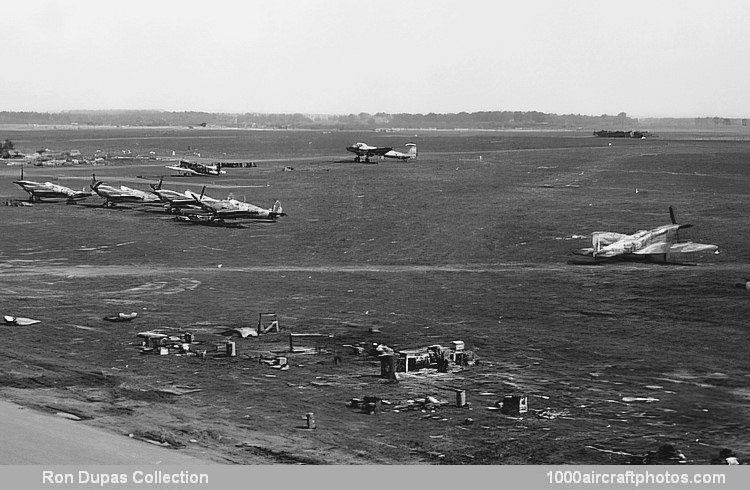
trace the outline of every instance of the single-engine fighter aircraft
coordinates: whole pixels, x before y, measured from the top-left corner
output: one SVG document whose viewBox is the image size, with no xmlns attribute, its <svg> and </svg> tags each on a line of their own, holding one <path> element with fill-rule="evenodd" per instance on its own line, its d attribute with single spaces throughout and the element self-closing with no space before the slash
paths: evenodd
<svg viewBox="0 0 750 490">
<path fill-rule="evenodd" d="M 22 167 L 20 180 L 13 182 L 29 194 L 29 202 L 39 201 L 43 199 L 65 199 L 70 203 L 75 203 L 77 200 L 86 198 L 92 195 L 91 192 L 85 190 L 85 188 L 81 191 L 76 191 L 70 188 L 56 184 L 48 182 L 41 183 L 28 180 L 24 180 L 23 169 Z"/>
<path fill-rule="evenodd" d="M 183 175 L 217 175 L 226 174 L 226 171 L 221 169 L 221 163 L 217 163 L 213 165 L 206 165 L 195 162 L 190 162 L 186 160 L 180 160 L 179 166 L 166 166 L 166 168 L 176 171 Z"/>
<path fill-rule="evenodd" d="M 417 157 L 417 145 L 414 143 L 408 143 L 405 145 L 408 149 L 406 153 L 399 152 L 394 150 L 389 151 L 382 155 L 383 157 L 387 158 L 403 160 L 416 159 Z"/>
<path fill-rule="evenodd" d="M 669 210 L 671 223 L 651 230 L 640 230 L 631 235 L 609 232 L 593 232 L 592 237 L 593 248 L 585 248 L 572 253 L 579 255 L 593 257 L 596 263 L 619 260 L 665 263 L 676 263 L 672 259 L 687 253 L 704 252 L 712 252 L 717 250 L 718 246 L 711 244 L 703 244 L 691 242 L 675 243 L 678 238 L 678 231 L 694 226 L 690 224 L 677 225 L 673 209 L 670 205 Z"/>
<path fill-rule="evenodd" d="M 176 191 L 162 188 L 163 178 L 162 176 L 158 184 L 149 184 L 152 189 L 151 193 L 155 194 L 164 205 L 165 209 L 170 213 L 179 213 L 180 209 L 186 208 L 201 209 L 194 200 L 192 192 L 188 190 L 183 193 Z M 204 199 L 211 200 L 206 195 Z"/>
<path fill-rule="evenodd" d="M 159 197 L 152 193 L 130 188 L 122 185 L 118 188 L 108 185 L 96 179 L 95 174 L 92 174 L 92 180 L 90 186 L 92 190 L 104 200 L 103 207 L 112 207 L 122 203 L 132 203 L 147 204 L 160 203 Z"/>
<path fill-rule="evenodd" d="M 214 221 L 222 224 L 225 219 L 241 219 L 264 220 L 274 221 L 279 217 L 286 216 L 278 200 L 270 209 L 265 209 L 249 203 L 238 201 L 234 199 L 218 200 L 204 197 L 205 185 L 200 196 L 190 193 L 193 197 L 195 202 L 199 205 L 203 213 L 194 213 L 188 210 L 181 210 L 181 214 L 195 217 L 196 222 L 205 221 Z M 197 216 L 202 214 L 202 218 Z"/>
<path fill-rule="evenodd" d="M 361 162 L 361 158 L 364 157 L 364 161 L 368 163 L 370 162 L 370 158 L 376 156 L 383 156 L 389 152 L 393 151 L 393 149 L 389 147 L 378 147 L 370 146 L 364 143 L 359 142 L 345 148 L 346 150 L 356 154 L 354 162 L 358 163 Z"/>
</svg>

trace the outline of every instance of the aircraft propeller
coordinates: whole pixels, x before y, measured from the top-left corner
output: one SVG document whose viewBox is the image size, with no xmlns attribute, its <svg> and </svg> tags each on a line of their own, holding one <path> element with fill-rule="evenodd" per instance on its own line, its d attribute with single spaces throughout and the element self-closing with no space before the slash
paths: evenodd
<svg viewBox="0 0 750 490">
<path fill-rule="evenodd" d="M 675 225 L 679 224 L 676 221 L 673 208 L 672 206 L 669 206 L 669 211 L 671 223 Z M 678 230 L 681 229 L 689 228 L 693 226 L 692 224 L 682 224 L 684 225 L 679 225 Z"/>
</svg>

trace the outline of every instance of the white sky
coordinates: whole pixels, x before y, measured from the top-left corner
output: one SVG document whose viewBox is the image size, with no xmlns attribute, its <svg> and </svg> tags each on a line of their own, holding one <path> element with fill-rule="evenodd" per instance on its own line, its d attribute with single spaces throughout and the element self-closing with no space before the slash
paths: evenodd
<svg viewBox="0 0 750 490">
<path fill-rule="evenodd" d="M 186 0 L 21 0 L 1 2 L 3 15 L 0 42 L 4 62 L 0 85 L 0 110 L 135 109 L 194 110 L 216 112 L 300 112 L 304 113 L 451 112 L 489 110 L 534 110 L 557 113 L 612 114 L 624 111 L 633 116 L 701 116 L 750 117 L 750 2 L 739 0 L 512 0 L 268 0 L 264 1 Z"/>
</svg>

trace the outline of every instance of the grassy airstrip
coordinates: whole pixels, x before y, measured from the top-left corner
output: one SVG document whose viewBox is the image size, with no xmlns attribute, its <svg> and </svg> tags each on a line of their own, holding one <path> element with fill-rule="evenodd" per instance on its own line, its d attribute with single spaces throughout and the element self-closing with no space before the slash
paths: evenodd
<svg viewBox="0 0 750 490">
<path fill-rule="evenodd" d="M 278 198 L 289 215 L 274 223 L 251 223 L 243 228 L 215 228 L 180 223 L 152 208 L 109 209 L 53 203 L 0 208 L 0 287 L 3 314 L 36 318 L 43 323 L 25 327 L 2 326 L 0 390 L 5 398 L 43 410 L 64 411 L 121 434 L 152 439 L 212 460 L 242 463 L 623 463 L 629 458 L 671 443 L 695 463 L 706 463 L 725 446 L 747 458 L 750 387 L 747 329 L 750 294 L 734 284 L 750 277 L 750 214 L 750 142 L 747 135 L 663 134 L 647 140 L 607 140 L 582 132 L 383 133 L 150 129 L 4 131 L 22 152 L 43 148 L 107 153 L 186 157 L 208 161 L 255 161 L 257 168 L 228 169 L 225 177 L 173 177 L 160 160 L 118 160 L 105 165 L 25 169 L 26 179 L 55 182 L 77 189 L 88 185 L 92 173 L 108 183 L 145 189 L 165 174 L 164 187 L 181 191 L 189 188 L 219 198 L 231 195 L 268 208 Z M 695 267 L 630 264 L 590 267 L 569 265 L 570 250 L 589 246 L 592 230 L 631 232 L 668 223 L 668 205 L 675 207 L 678 222 L 693 224 L 683 239 L 718 244 L 720 253 L 694 257 Z M 460 339 L 481 359 L 478 365 L 444 375 L 409 375 L 392 384 L 379 378 L 379 361 L 344 346 L 379 342 L 396 349 L 449 343 Z M 237 358 L 141 355 L 136 333 L 154 328 L 192 331 L 207 347 L 221 341 L 221 327 L 254 326 L 258 313 L 272 311 L 279 314 L 282 334 L 237 340 Z M 333 334 L 320 354 L 292 354 L 288 371 L 273 370 L 257 361 L 258 354 L 287 348 L 287 332 Z M 419 144 L 418 161 L 353 164 L 343 148 L 356 141 L 402 149 L 409 140 Z M 509 393 L 527 393 L 531 411 L 519 418 L 488 409 Z M 344 406 L 352 397 L 377 396 L 395 403 L 370 416 Z M 432 411 L 391 410 L 401 402 L 430 395 L 451 402 Z M 26 197 L 14 184 L 19 167 L 0 167 L 1 200 Z M 106 323 L 102 316 L 135 310 L 140 314 L 132 323 Z M 451 387 L 466 389 L 469 407 L 454 407 Z M 306 412 L 315 412 L 317 430 L 302 429 Z M 183 385 L 200 390 L 176 396 L 162 390 Z"/>
</svg>

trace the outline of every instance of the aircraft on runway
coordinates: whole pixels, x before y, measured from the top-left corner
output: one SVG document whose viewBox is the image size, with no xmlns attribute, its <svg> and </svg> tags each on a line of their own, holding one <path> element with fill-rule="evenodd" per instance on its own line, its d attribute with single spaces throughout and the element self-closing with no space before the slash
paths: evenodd
<svg viewBox="0 0 750 490">
<path fill-rule="evenodd" d="M 414 143 L 408 143 L 405 145 L 409 148 L 406 153 L 399 152 L 390 147 L 378 147 L 370 146 L 365 143 L 358 142 L 346 148 L 347 151 L 354 153 L 357 155 L 354 160 L 357 163 L 361 162 L 363 156 L 365 162 L 369 163 L 371 157 L 377 156 L 396 159 L 406 160 L 417 157 L 417 145 Z"/>
<path fill-rule="evenodd" d="M 404 160 L 415 159 L 417 158 L 417 145 L 414 143 L 408 143 L 405 145 L 408 149 L 406 153 L 399 152 L 394 150 L 389 151 L 382 155 L 383 157 L 388 158 Z"/>
<path fill-rule="evenodd" d="M 85 189 L 81 191 L 76 191 L 70 188 L 56 184 L 48 182 L 41 183 L 28 180 L 24 180 L 23 167 L 21 167 L 21 179 L 13 182 L 29 194 L 29 202 L 39 201 L 43 199 L 67 199 L 68 202 L 74 203 L 79 199 L 83 199 L 93 195 Z"/>
<path fill-rule="evenodd" d="M 166 168 L 177 171 L 184 175 L 217 175 L 226 174 L 226 171 L 221 169 L 221 163 L 217 163 L 214 165 L 205 165 L 200 163 L 192 162 L 185 160 L 180 160 L 179 166 L 166 166 Z"/>
<path fill-rule="evenodd" d="M 393 151 L 393 149 L 389 147 L 378 147 L 370 146 L 365 143 L 358 142 L 346 148 L 346 150 L 356 154 L 354 162 L 359 163 L 363 156 L 365 162 L 369 163 L 372 156 L 382 156 L 391 151 Z"/>
<path fill-rule="evenodd" d="M 96 179 L 95 174 L 92 174 L 92 180 L 90 186 L 93 191 L 105 200 L 103 206 L 108 207 L 112 207 L 122 203 L 134 203 L 147 204 L 160 202 L 160 198 L 152 193 L 130 188 L 122 185 L 118 188 L 108 185 Z"/>
<path fill-rule="evenodd" d="M 688 253 L 703 252 L 712 252 L 717 250 L 718 245 L 689 242 L 675 243 L 678 238 L 678 231 L 694 226 L 690 224 L 677 224 L 672 206 L 669 210 L 671 223 L 651 230 L 640 230 L 631 235 L 609 232 L 593 232 L 592 237 L 592 248 L 585 248 L 572 253 L 579 255 L 592 257 L 596 263 L 619 260 L 665 263 L 676 263 L 672 259 Z"/>
<path fill-rule="evenodd" d="M 278 200 L 274 204 L 271 208 L 265 209 L 255 205 L 233 199 L 219 200 L 204 196 L 205 186 L 199 196 L 186 190 L 186 194 L 191 194 L 194 200 L 204 213 L 194 213 L 182 209 L 181 214 L 188 216 L 202 214 L 204 220 L 213 221 L 221 223 L 226 219 L 242 219 L 265 220 L 273 221 L 282 216 L 286 216 Z"/>
</svg>

